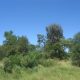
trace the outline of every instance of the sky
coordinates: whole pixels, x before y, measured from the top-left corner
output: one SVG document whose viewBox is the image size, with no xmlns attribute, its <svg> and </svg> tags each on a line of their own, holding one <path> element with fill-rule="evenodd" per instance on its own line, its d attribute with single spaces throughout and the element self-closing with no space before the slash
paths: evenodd
<svg viewBox="0 0 80 80">
<path fill-rule="evenodd" d="M 46 32 L 46 29 L 45 31 L 46 26 L 51 25 L 49 24 L 53 24 L 55 23 L 61 25 L 63 29 L 65 38 L 69 38 L 75 36 L 73 35 L 80 31 L 80 0 L 0 0 L 0 43 L 1 45 L 4 39 L 4 33 L 5 31 L 9 31 L 11 30 L 13 31 L 15 35 L 20 36 L 24 35 L 25 37 L 26 35 L 29 40 L 29 42 L 33 44 L 37 44 L 37 34 L 44 34 L 45 36 Z"/>
</svg>

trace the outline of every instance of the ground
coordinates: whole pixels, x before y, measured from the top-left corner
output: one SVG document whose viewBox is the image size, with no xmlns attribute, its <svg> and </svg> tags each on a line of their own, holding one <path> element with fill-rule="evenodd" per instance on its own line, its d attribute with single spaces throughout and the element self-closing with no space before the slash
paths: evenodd
<svg viewBox="0 0 80 80">
<path fill-rule="evenodd" d="M 49 67 L 44 67 L 40 65 L 39 66 L 34 68 L 35 69 L 20 69 L 20 72 L 18 69 L 20 68 L 16 68 L 14 72 L 12 74 L 8 73 L 5 73 L 2 68 L 1 66 L 0 69 L 0 80 L 80 80 L 80 68 L 78 67 L 72 66 L 70 62 L 71 61 L 58 61 L 57 64 Z"/>
</svg>

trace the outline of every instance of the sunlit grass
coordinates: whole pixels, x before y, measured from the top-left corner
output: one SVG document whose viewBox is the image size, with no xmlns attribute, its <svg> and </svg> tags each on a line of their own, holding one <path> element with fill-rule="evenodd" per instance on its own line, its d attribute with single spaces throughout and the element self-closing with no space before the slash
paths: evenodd
<svg viewBox="0 0 80 80">
<path fill-rule="evenodd" d="M 71 61 L 58 61 L 56 65 L 55 66 L 45 67 L 44 67 L 40 65 L 39 66 L 34 68 L 35 69 L 27 69 L 23 68 L 25 69 L 20 69 L 20 72 L 19 72 L 15 70 L 14 73 L 10 74 L 9 73 L 5 73 L 1 67 L 0 70 L 0 80 L 80 80 L 80 68 L 78 67 L 72 66 L 70 62 Z"/>
</svg>

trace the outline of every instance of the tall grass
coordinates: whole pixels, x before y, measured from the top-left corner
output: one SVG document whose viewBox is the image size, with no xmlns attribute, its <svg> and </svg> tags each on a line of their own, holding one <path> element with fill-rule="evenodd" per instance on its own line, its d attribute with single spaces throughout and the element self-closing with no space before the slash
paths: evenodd
<svg viewBox="0 0 80 80">
<path fill-rule="evenodd" d="M 39 65 L 39 66 L 32 69 L 28 68 L 28 69 L 17 67 L 16 66 L 15 71 L 11 74 L 9 73 L 5 73 L 3 69 L 2 68 L 1 66 L 0 69 L 0 80 L 80 80 L 80 68 L 76 67 L 71 65 L 70 62 L 60 61 L 58 61 L 56 65 L 48 66 L 49 67 L 44 67 L 41 65 Z"/>
</svg>

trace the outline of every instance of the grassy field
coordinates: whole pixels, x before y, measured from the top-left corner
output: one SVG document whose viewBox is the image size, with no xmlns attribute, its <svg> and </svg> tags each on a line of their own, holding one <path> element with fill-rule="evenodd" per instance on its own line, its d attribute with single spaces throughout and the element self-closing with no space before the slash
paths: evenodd
<svg viewBox="0 0 80 80">
<path fill-rule="evenodd" d="M 6 73 L 4 72 L 2 68 L 0 68 L 0 80 L 80 80 L 80 68 L 76 67 L 71 65 L 70 62 L 66 61 L 68 62 L 62 61 L 58 61 L 56 65 L 48 67 L 44 67 L 40 65 L 39 66 L 34 68 L 35 69 L 22 69 L 16 68 L 14 72 L 12 74 Z"/>
</svg>

